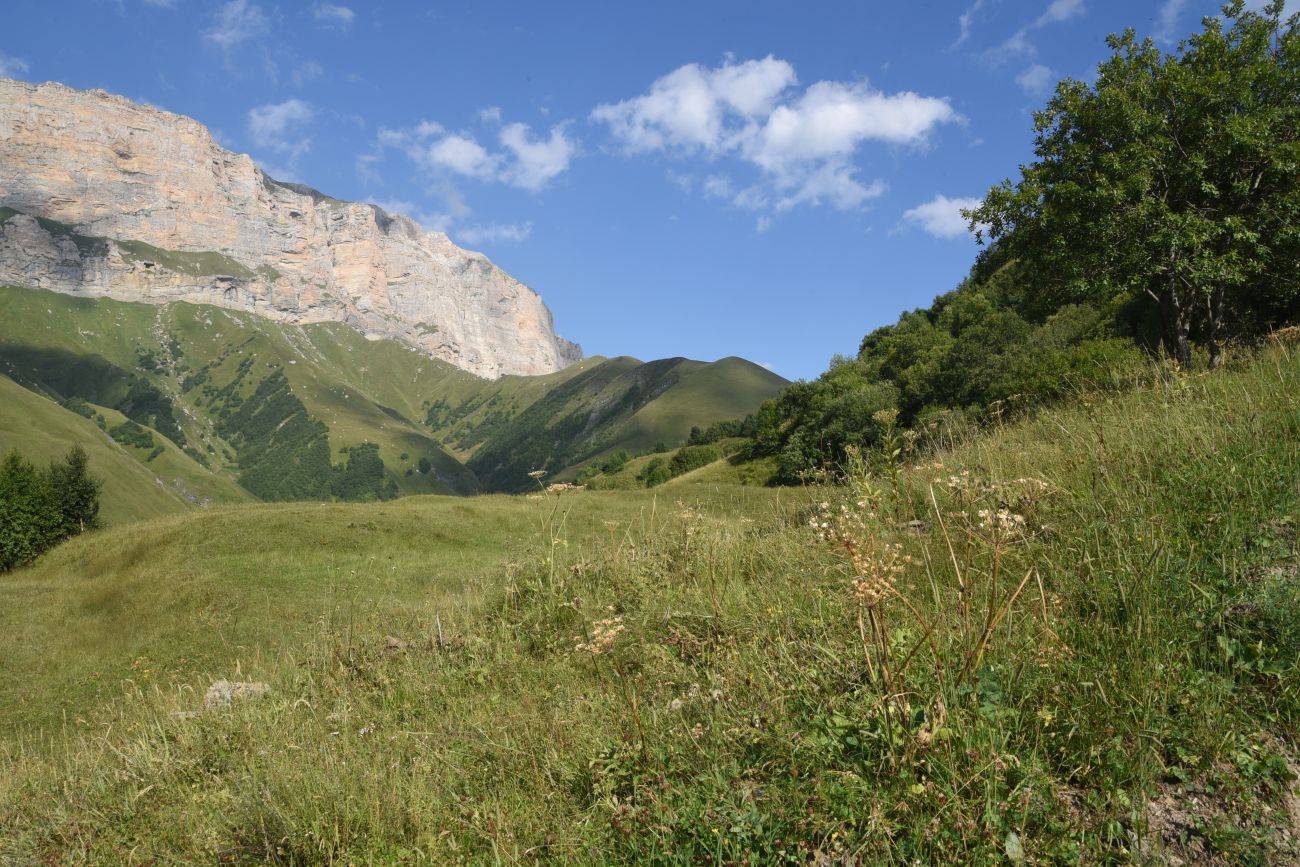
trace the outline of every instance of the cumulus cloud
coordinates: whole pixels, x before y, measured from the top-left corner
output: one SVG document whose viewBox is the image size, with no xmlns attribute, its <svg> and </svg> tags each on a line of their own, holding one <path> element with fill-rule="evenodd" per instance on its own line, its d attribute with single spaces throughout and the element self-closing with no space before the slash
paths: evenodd
<svg viewBox="0 0 1300 867">
<path fill-rule="evenodd" d="M 441 200 L 440 211 L 419 213 L 410 202 L 373 202 L 412 216 L 428 228 L 450 233 L 465 244 L 484 244 L 526 241 L 532 230 L 532 223 L 494 223 L 464 225 L 472 212 L 458 186 L 464 179 L 509 186 L 532 192 L 542 191 L 567 170 L 580 149 L 578 141 L 570 136 L 568 123 L 558 124 L 542 135 L 523 123 L 502 124 L 500 109 L 484 109 L 477 114 L 481 124 L 496 129 L 474 131 L 468 130 L 451 131 L 436 121 L 427 120 L 407 129 L 380 128 L 372 149 L 356 157 L 357 176 L 365 183 L 382 184 L 378 166 L 393 150 L 406 156 L 414 165 L 429 195 Z"/>
<path fill-rule="evenodd" d="M 15 78 L 24 74 L 29 70 L 29 66 L 27 62 L 19 58 L 0 52 L 0 77 Z"/>
<path fill-rule="evenodd" d="M 928 233 L 938 238 L 949 239 L 970 235 L 968 220 L 961 214 L 961 210 L 977 208 L 982 200 L 975 198 L 949 198 L 939 193 L 930 201 L 917 206 L 906 211 L 903 216 L 904 221 L 919 227 Z"/>
<path fill-rule="evenodd" d="M 513 123 L 503 126 L 496 134 L 497 151 L 488 150 L 470 131 L 450 132 L 436 122 L 424 121 L 412 130 L 381 129 L 378 141 L 381 150 L 388 147 L 400 150 L 427 172 L 437 175 L 448 174 L 488 182 L 501 183 L 534 192 L 542 190 L 567 169 L 579 150 L 577 141 L 569 137 L 566 124 L 553 126 L 546 137 L 536 136 L 527 124 Z M 377 160 L 370 155 L 363 155 L 369 171 Z"/>
<path fill-rule="evenodd" d="M 228 52 L 234 49 L 247 40 L 265 35 L 269 32 L 269 21 L 260 7 L 245 0 L 230 0 L 219 8 L 214 18 L 213 26 L 204 34 L 204 38 Z"/>
<path fill-rule="evenodd" d="M 546 139 L 534 138 L 529 127 L 522 123 L 513 123 L 506 126 L 500 131 L 499 140 L 511 155 L 505 166 L 503 177 L 510 184 L 531 191 L 537 191 L 544 188 L 556 177 L 567 169 L 576 152 L 576 144 L 566 136 L 564 125 L 553 127 Z"/>
<path fill-rule="evenodd" d="M 725 157 L 739 160 L 758 170 L 762 183 L 736 190 L 728 176 L 710 175 L 701 187 L 706 197 L 726 199 L 738 207 L 784 211 L 801 204 L 825 204 L 848 210 L 884 193 L 883 181 L 859 182 L 853 159 L 864 144 L 872 142 L 896 146 L 922 145 L 937 126 L 962 120 L 946 98 L 930 97 L 911 92 L 885 93 L 864 82 L 819 81 L 800 91 L 793 66 L 770 55 L 762 60 L 727 61 L 714 69 L 689 63 L 654 81 L 644 95 L 595 107 L 590 119 L 605 126 L 627 154 L 657 152 L 677 157 L 702 156 L 711 159 Z"/>
<path fill-rule="evenodd" d="M 256 145 L 287 156 L 291 163 L 310 148 L 310 138 L 303 134 L 303 128 L 313 119 L 315 112 L 311 105 L 300 99 L 295 98 L 276 104 L 269 104 L 256 107 L 249 111 L 247 125 L 249 134 Z"/>
<path fill-rule="evenodd" d="M 1054 83 L 1054 74 L 1050 68 L 1041 64 L 1032 64 L 1016 77 L 1016 83 L 1027 93 L 1031 95 L 1041 95 L 1049 91 Z"/>
<path fill-rule="evenodd" d="M 517 243 L 526 240 L 531 234 L 533 225 L 530 221 L 522 224 L 501 224 L 493 223 L 471 226 L 453 230 L 454 237 L 460 242 L 471 245 L 487 244 L 508 242 Z"/>
<path fill-rule="evenodd" d="M 779 95 L 796 82 L 795 70 L 789 63 L 770 57 L 737 64 L 727 63 L 715 69 L 708 69 L 694 63 L 682 66 L 654 82 L 646 94 L 614 104 L 599 105 L 590 115 L 593 120 L 606 124 L 629 153 L 671 149 L 716 153 L 738 145 L 736 137 L 771 111 Z"/>
<path fill-rule="evenodd" d="M 463 176 L 477 178 L 483 180 L 491 180 L 496 174 L 499 157 L 489 154 L 474 138 L 464 135 L 454 134 L 445 136 L 430 144 L 419 152 L 421 161 L 426 165 L 441 167 Z"/>
</svg>

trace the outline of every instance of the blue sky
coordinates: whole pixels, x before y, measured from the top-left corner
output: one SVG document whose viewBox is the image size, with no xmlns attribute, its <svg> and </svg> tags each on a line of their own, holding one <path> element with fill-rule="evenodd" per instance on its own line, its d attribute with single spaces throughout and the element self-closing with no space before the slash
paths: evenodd
<svg viewBox="0 0 1300 867">
<path fill-rule="evenodd" d="M 814 378 L 834 353 L 852 354 L 865 332 L 957 285 L 977 253 L 956 212 L 1031 156 L 1031 117 L 1060 76 L 1087 78 L 1105 53 L 1104 36 L 1131 26 L 1170 45 L 1219 8 L 1215 0 L 961 0 L 957 2 L 592 2 L 273 2 L 269 0 L 9 0 L 0 37 L 0 75 L 103 89 L 197 118 L 232 150 L 251 153 L 271 175 L 310 184 L 336 197 L 382 203 L 479 250 L 540 292 L 555 314 L 557 329 L 595 355 L 747 357 L 791 378 Z"/>
</svg>

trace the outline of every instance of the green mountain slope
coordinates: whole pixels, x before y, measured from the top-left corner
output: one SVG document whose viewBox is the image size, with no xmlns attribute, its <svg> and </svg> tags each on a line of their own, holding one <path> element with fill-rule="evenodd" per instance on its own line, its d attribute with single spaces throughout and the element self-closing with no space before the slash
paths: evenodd
<svg viewBox="0 0 1300 867">
<path fill-rule="evenodd" d="M 479 487 L 472 474 L 405 412 L 368 396 L 360 387 L 370 380 L 395 383 L 383 394 L 391 399 L 404 382 L 413 394 L 430 387 L 453 368 L 391 343 L 382 347 L 343 325 L 297 326 L 206 306 L 183 304 L 160 306 L 73 297 L 37 290 L 3 288 L 0 297 L 5 316 L 0 328 L 0 370 L 26 387 L 56 399 L 81 399 L 113 409 L 168 437 L 214 473 L 270 499 L 328 498 L 330 463 L 345 464 L 348 450 L 367 442 L 377 444 L 385 479 L 401 493 L 472 493 Z M 423 458 L 430 472 L 417 471 Z"/>
<path fill-rule="evenodd" d="M 660 443 L 675 447 L 694 426 L 745 415 L 786 386 L 785 380 L 739 358 L 710 363 L 673 359 L 644 363 L 632 358 L 591 358 L 552 375 L 485 380 L 389 340 L 371 340 L 343 323 L 295 325 L 209 306 L 178 303 L 163 306 L 76 297 L 40 290 L 0 287 L 0 373 L 56 403 L 84 401 L 116 426 L 129 420 L 150 430 L 165 449 L 153 459 L 182 477 L 198 499 L 220 502 L 244 499 L 248 493 L 265 500 L 356 499 L 420 493 L 465 494 L 488 490 L 522 490 L 532 483 L 527 472 L 543 467 L 554 477 L 570 478 L 583 463 L 617 448 L 642 451 Z M 86 436 L 102 436 L 92 424 Z"/>
<path fill-rule="evenodd" d="M 468 460 L 468 465 L 487 484 L 502 490 L 523 490 L 533 484 L 527 473 L 540 468 L 562 479 L 588 461 L 618 449 L 637 452 L 683 441 L 692 427 L 743 416 L 788 385 L 784 379 L 749 362 L 734 357 L 711 363 L 674 358 L 643 363 L 627 356 L 601 361 L 568 377 L 486 438 Z"/>
<path fill-rule="evenodd" d="M 169 442 L 157 437 L 164 451 L 149 461 L 148 451 L 118 444 L 92 420 L 18 385 L 11 378 L 0 376 L 0 453 L 16 448 L 29 459 L 42 463 L 62 457 L 72 445 L 80 443 L 89 455 L 94 474 L 104 482 L 101 504 L 101 518 L 110 526 L 181 511 L 210 501 L 235 502 L 251 501 L 253 497 L 229 479 L 207 471 Z M 107 427 L 121 423 L 125 417 L 112 410 L 92 406 L 93 410 L 105 416 Z"/>
</svg>

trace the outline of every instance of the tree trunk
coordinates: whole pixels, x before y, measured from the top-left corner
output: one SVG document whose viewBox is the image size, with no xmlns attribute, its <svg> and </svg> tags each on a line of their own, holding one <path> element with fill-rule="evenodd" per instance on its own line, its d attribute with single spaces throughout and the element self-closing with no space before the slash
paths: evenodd
<svg viewBox="0 0 1300 867">
<path fill-rule="evenodd" d="M 1218 284 L 1207 300 L 1207 341 L 1209 353 L 1209 369 L 1216 369 L 1221 365 L 1224 336 L 1224 299 L 1226 294 L 1223 286 Z"/>
<path fill-rule="evenodd" d="M 1176 288 L 1171 284 L 1161 294 L 1160 304 L 1164 330 L 1163 340 L 1167 353 L 1185 370 L 1190 370 L 1192 366 L 1190 339 L 1190 317 L 1186 305 L 1179 297 Z"/>
</svg>

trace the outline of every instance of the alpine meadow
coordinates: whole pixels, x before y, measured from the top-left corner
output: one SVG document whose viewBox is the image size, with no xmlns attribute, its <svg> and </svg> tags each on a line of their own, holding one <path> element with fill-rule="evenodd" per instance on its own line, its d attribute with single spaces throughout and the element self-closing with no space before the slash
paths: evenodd
<svg viewBox="0 0 1300 867">
<path fill-rule="evenodd" d="M 1300 865 L 1300 12 L 1293 2 L 974 0 L 940 16 L 837 4 L 612 7 L 260 5 L 249 0 L 84 4 L 83 21 L 20 2 L 0 52 L 0 865 L 112 864 Z"/>
</svg>

